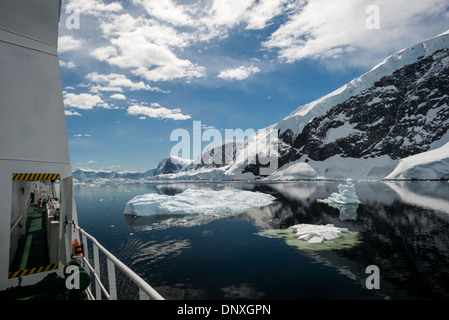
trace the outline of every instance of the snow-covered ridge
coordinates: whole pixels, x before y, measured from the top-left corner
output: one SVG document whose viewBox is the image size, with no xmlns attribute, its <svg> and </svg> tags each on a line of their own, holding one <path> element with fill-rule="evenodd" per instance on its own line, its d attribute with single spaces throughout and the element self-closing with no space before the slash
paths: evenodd
<svg viewBox="0 0 449 320">
<path fill-rule="evenodd" d="M 93 169 L 85 168 L 72 168 L 72 175 L 76 182 L 81 182 L 103 180 L 134 180 L 143 179 L 153 175 L 154 169 L 143 172 L 139 172 L 122 170 L 115 171 L 111 170 Z"/>
<path fill-rule="evenodd" d="M 281 134 L 289 128 L 294 134 L 298 134 L 310 120 L 316 116 L 322 115 L 332 107 L 349 99 L 350 97 L 360 93 L 370 87 L 377 81 L 384 77 L 405 66 L 416 62 L 421 58 L 432 54 L 439 50 L 449 47 L 449 30 L 433 38 L 402 50 L 386 59 L 371 70 L 360 77 L 355 79 L 331 93 L 325 96 L 298 108 L 285 118 L 275 125 L 275 129 L 279 129 Z"/>
<path fill-rule="evenodd" d="M 192 160 L 180 158 L 181 157 L 170 156 L 160 161 L 159 165 L 158 166 L 154 171 L 154 175 L 168 174 L 177 173 L 187 166 L 188 166 L 194 162 Z"/>
</svg>

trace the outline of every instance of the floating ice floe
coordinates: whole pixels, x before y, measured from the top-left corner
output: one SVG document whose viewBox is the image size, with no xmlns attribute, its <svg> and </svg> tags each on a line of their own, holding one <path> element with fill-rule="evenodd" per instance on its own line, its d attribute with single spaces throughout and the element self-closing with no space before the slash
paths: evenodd
<svg viewBox="0 0 449 320">
<path fill-rule="evenodd" d="M 232 190 L 222 190 L 220 191 L 188 189 L 181 193 L 173 196 L 161 194 L 151 193 L 152 194 L 139 195 L 128 201 L 125 207 L 124 214 L 139 216 L 146 216 L 164 214 L 178 215 L 201 214 L 215 214 L 235 212 L 242 212 L 254 208 L 262 207 L 270 204 L 277 199 L 268 194 L 241 190 L 236 189 Z"/>
<path fill-rule="evenodd" d="M 356 193 L 354 185 L 349 185 L 339 184 L 338 187 L 339 193 L 332 193 L 331 196 L 326 199 L 318 199 L 318 203 L 319 202 L 330 204 L 339 204 L 343 205 L 348 204 L 359 204 L 360 202 Z"/>
<path fill-rule="evenodd" d="M 340 238 L 342 232 L 349 232 L 348 228 L 339 228 L 334 226 L 333 224 L 321 225 L 300 224 L 288 228 L 286 231 L 294 233 L 299 237 L 297 239 L 306 241 L 311 244 L 320 243 L 324 241 L 328 241 Z"/>
<path fill-rule="evenodd" d="M 323 226 L 303 224 L 301 225 L 293 226 L 287 229 L 272 229 L 262 230 L 257 233 L 260 236 L 275 239 L 283 239 L 287 244 L 300 250 L 311 251 L 334 250 L 340 250 L 353 247 L 361 243 L 358 232 L 349 230 L 345 228 L 337 228 L 332 225 L 321 225 Z"/>
</svg>

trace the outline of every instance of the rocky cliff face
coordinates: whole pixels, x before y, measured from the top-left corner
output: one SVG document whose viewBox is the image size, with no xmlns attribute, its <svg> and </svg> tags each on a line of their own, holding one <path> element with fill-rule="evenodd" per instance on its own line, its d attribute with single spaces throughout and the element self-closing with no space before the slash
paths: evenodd
<svg viewBox="0 0 449 320">
<path fill-rule="evenodd" d="M 440 140 L 449 128 L 449 49 L 443 49 L 430 56 L 422 58 L 418 62 L 404 67 L 374 83 L 372 87 L 335 106 L 323 115 L 310 121 L 296 137 L 290 129 L 281 134 L 282 141 L 291 147 L 281 155 L 281 164 L 297 160 L 304 156 L 316 161 L 323 161 L 338 154 L 344 158 L 370 158 L 387 155 L 394 159 L 400 159 L 430 150 L 432 142 Z"/>
<path fill-rule="evenodd" d="M 237 154 L 239 153 L 242 148 L 243 142 L 239 141 L 233 140 L 211 148 L 209 148 L 203 152 L 200 158 L 193 162 L 193 161 L 182 169 L 183 172 L 187 171 L 196 170 L 204 168 L 220 168 L 225 167 L 233 163 L 236 159 Z"/>
<path fill-rule="evenodd" d="M 170 157 L 163 159 L 158 165 L 154 172 L 154 176 L 166 174 L 170 174 L 177 173 L 183 169 L 185 167 L 191 164 L 193 162 L 192 161 L 176 157 Z"/>
</svg>

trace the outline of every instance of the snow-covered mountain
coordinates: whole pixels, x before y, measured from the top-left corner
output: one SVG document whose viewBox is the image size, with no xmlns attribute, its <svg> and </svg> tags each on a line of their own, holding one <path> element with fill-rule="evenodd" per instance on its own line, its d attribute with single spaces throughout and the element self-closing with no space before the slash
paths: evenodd
<svg viewBox="0 0 449 320">
<path fill-rule="evenodd" d="M 394 54 L 365 74 L 326 96 L 298 108 L 282 120 L 260 131 L 243 142 L 228 142 L 205 151 L 200 159 L 195 161 L 172 157 L 161 160 L 157 168 L 143 173 L 99 171 L 74 171 L 74 177 L 79 180 L 100 179 L 168 180 L 172 179 L 195 180 L 251 180 L 255 179 L 274 180 L 323 179 L 449 179 L 449 31 Z M 268 143 L 272 152 L 267 159 L 259 156 L 260 146 Z M 274 163 L 276 168 L 267 175 L 265 168 Z"/>
<path fill-rule="evenodd" d="M 74 168 L 72 171 L 72 175 L 76 182 L 89 183 L 108 182 L 137 181 L 146 181 L 155 178 L 156 180 L 158 175 L 176 174 L 185 167 L 188 167 L 194 161 L 175 157 L 168 157 L 160 161 L 157 168 L 148 170 L 143 172 L 128 171 L 122 170 L 117 171 L 85 168 Z"/>
<path fill-rule="evenodd" d="M 403 50 L 389 57 L 370 71 L 328 95 L 298 108 L 284 119 L 263 130 L 262 134 L 249 138 L 233 157 L 234 161 L 229 165 L 215 167 L 198 165 L 164 177 L 182 179 L 226 179 L 233 180 L 261 178 L 271 180 L 312 179 L 369 179 L 398 178 L 436 179 L 448 177 L 449 167 L 449 148 L 440 148 L 449 142 L 449 31 L 436 37 Z M 278 170 L 268 175 L 260 175 L 264 164 L 258 161 L 256 144 L 272 135 L 273 131 L 277 133 L 277 149 L 275 153 Z M 430 154 L 435 161 L 422 162 Z M 413 170 L 414 164 L 419 165 L 420 170 Z"/>
<path fill-rule="evenodd" d="M 173 174 L 177 173 L 183 169 L 184 167 L 188 167 L 189 165 L 193 163 L 193 161 L 191 160 L 181 158 L 172 156 L 170 156 L 160 161 L 158 167 L 155 169 L 154 174 L 155 176 L 160 175 L 169 174 Z"/>
<path fill-rule="evenodd" d="M 77 182 L 84 182 L 107 181 L 115 181 L 132 180 L 136 180 L 145 179 L 154 175 L 155 168 L 144 172 L 136 172 L 120 170 L 121 171 L 103 170 L 98 170 L 83 168 L 74 168 L 72 171 L 72 175 L 76 183 Z"/>
</svg>

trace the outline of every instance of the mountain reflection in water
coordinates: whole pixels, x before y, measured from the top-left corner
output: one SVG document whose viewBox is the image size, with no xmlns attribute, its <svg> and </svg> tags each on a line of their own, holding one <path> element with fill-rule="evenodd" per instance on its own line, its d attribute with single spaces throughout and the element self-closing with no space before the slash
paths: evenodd
<svg viewBox="0 0 449 320">
<path fill-rule="evenodd" d="M 108 193 L 118 205 L 108 209 L 109 215 L 123 214 L 124 205 L 133 195 L 152 192 L 173 195 L 190 188 L 207 190 L 240 189 L 268 193 L 277 198 L 276 202 L 268 206 L 233 215 L 203 215 L 138 217 L 124 216 L 118 238 L 102 232 L 100 226 L 102 218 L 98 212 L 98 222 L 89 221 L 86 215 L 89 210 L 86 203 L 79 208 L 80 224 L 95 225 L 96 238 L 109 237 L 113 252 L 134 268 L 168 299 L 224 299 L 228 298 L 267 299 L 448 299 L 449 292 L 449 184 L 442 182 L 383 182 L 363 181 L 353 182 L 361 204 L 346 206 L 331 206 L 316 200 L 326 198 L 337 190 L 338 182 L 323 182 L 310 181 L 277 183 L 213 183 L 163 183 L 124 187 L 126 192 L 109 187 Z M 334 225 L 340 228 L 346 228 L 356 235 L 352 242 L 339 247 L 331 246 L 317 250 L 310 246 L 296 246 L 282 237 L 272 236 L 296 224 Z M 365 286 L 368 265 L 377 265 L 380 271 L 380 290 L 368 290 Z M 83 186 L 77 189 L 77 198 L 86 200 L 88 192 Z M 121 224 L 116 219 L 115 228 Z M 107 200 L 107 194 L 100 195 Z"/>
</svg>

